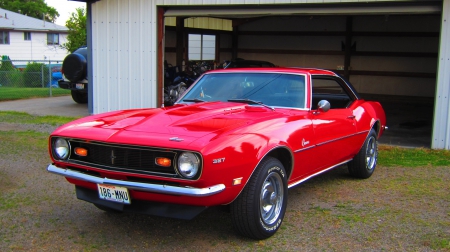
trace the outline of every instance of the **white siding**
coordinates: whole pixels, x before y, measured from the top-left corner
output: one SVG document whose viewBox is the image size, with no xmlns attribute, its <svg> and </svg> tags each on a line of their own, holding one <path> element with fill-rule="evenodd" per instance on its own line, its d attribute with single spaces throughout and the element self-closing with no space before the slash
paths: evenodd
<svg viewBox="0 0 450 252">
<path fill-rule="evenodd" d="M 141 0 L 131 0 L 127 1 L 117 0 L 110 0 L 106 1 L 99 1 L 92 5 L 93 59 L 93 101 L 93 114 L 115 110 L 134 108 L 156 107 L 157 91 L 157 17 L 156 6 L 151 1 Z"/>
<path fill-rule="evenodd" d="M 0 44 L 0 55 L 8 55 L 11 60 L 41 60 L 62 61 L 68 53 L 66 50 L 61 48 L 57 45 L 47 45 L 47 33 L 41 32 L 31 32 L 31 40 L 29 41 L 24 40 L 24 31 L 10 31 L 10 44 Z M 62 44 L 67 42 L 66 36 L 68 35 L 59 33 L 59 43 Z"/>
<path fill-rule="evenodd" d="M 435 102 L 434 121 L 432 144 L 432 148 L 437 149 L 450 149 L 450 98 L 449 100 L 450 94 L 450 0 L 443 0 L 443 6 L 441 30 L 440 43 L 439 61 Z"/>
</svg>

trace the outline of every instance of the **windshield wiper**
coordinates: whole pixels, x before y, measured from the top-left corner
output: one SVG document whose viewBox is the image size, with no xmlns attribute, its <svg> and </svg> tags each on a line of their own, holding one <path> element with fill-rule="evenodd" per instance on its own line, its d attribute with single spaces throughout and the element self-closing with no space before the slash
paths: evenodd
<svg viewBox="0 0 450 252">
<path fill-rule="evenodd" d="M 204 102 L 206 101 L 196 98 L 194 99 L 185 99 L 182 101 L 187 102 L 194 102 L 197 103 Z"/>
<path fill-rule="evenodd" d="M 229 99 L 228 102 L 233 102 L 246 103 L 250 105 L 260 105 L 270 109 L 271 109 L 273 112 L 274 108 L 264 104 L 263 102 L 262 104 L 262 102 L 249 99 Z"/>
</svg>

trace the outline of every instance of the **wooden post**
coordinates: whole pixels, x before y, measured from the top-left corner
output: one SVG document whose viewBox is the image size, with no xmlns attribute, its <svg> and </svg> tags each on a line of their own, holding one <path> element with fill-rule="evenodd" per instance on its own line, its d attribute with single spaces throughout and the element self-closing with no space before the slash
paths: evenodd
<svg viewBox="0 0 450 252">
<path fill-rule="evenodd" d="M 352 23 L 353 19 L 352 16 L 347 16 L 346 21 L 346 31 L 345 46 L 345 50 L 344 69 L 344 76 L 348 81 L 350 76 L 349 70 L 351 61 L 352 39 Z"/>
<path fill-rule="evenodd" d="M 185 18 L 183 17 L 176 17 L 176 66 L 180 66 L 180 71 L 182 66 L 182 62 L 185 57 L 184 56 L 184 45 L 185 47 L 184 38 L 184 22 Z"/>
<path fill-rule="evenodd" d="M 164 20 L 164 10 L 162 7 L 158 7 L 157 13 L 158 17 L 158 21 L 157 25 L 158 29 L 157 33 L 158 38 L 157 39 L 158 42 L 157 55 L 157 99 L 156 101 L 157 107 L 162 106 L 163 106 L 164 102 L 163 96 L 164 90 L 164 61 L 164 53 L 165 49 L 164 40 L 164 31 L 165 27 Z"/>
</svg>

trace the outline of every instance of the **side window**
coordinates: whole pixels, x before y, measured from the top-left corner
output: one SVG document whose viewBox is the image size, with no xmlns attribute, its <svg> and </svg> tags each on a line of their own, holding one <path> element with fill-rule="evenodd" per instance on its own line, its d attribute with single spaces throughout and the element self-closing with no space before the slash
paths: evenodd
<svg viewBox="0 0 450 252">
<path fill-rule="evenodd" d="M 327 100 L 331 104 L 331 109 L 335 109 L 344 108 L 348 107 L 354 99 L 353 97 L 348 94 L 346 89 L 342 87 L 340 83 L 335 79 L 331 78 L 327 78 L 313 77 L 312 82 L 312 109 L 317 109 L 317 105 L 320 100 Z"/>
</svg>

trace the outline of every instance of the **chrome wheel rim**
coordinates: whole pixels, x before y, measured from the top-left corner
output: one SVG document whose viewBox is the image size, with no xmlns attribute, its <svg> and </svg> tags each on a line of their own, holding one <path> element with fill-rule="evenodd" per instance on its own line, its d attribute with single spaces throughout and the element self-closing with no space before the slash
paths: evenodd
<svg viewBox="0 0 450 252">
<path fill-rule="evenodd" d="M 368 170 L 372 170 L 375 168 L 377 161 L 377 140 L 373 136 L 368 139 L 366 151 L 366 167 Z"/>
<path fill-rule="evenodd" d="M 262 221 L 266 224 L 270 225 L 276 222 L 280 215 L 282 207 L 284 197 L 284 193 L 283 180 L 279 174 L 275 172 L 270 172 L 266 178 L 262 186 L 260 197 L 260 212 Z"/>
</svg>

